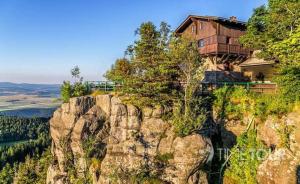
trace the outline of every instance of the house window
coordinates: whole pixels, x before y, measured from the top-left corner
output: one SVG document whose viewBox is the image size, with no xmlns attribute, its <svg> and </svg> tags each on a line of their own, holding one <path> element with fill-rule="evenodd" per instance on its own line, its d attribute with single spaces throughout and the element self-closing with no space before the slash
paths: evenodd
<svg viewBox="0 0 300 184">
<path fill-rule="evenodd" d="M 230 37 L 226 37 L 226 44 L 230 44 L 231 38 Z"/>
<path fill-rule="evenodd" d="M 203 28 L 203 22 L 200 22 L 199 25 L 199 30 L 202 30 Z"/>
<path fill-rule="evenodd" d="M 198 47 L 204 47 L 205 43 L 204 39 L 200 39 L 198 42 Z"/>
<path fill-rule="evenodd" d="M 194 25 L 192 25 L 192 33 L 196 33 L 196 26 Z"/>
</svg>

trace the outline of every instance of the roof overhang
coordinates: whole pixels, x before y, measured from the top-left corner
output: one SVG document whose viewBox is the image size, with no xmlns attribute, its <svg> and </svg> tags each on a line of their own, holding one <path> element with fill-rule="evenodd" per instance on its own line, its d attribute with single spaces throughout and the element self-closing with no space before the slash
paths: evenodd
<svg viewBox="0 0 300 184">
<path fill-rule="evenodd" d="M 209 21 L 212 20 L 210 21 L 220 22 L 224 23 L 237 25 L 245 27 L 246 25 L 246 23 L 241 21 L 231 21 L 230 19 L 214 16 L 205 16 L 189 15 L 180 25 L 175 31 L 175 33 L 179 34 L 183 32 L 195 19 L 197 20 L 201 19 Z"/>
<path fill-rule="evenodd" d="M 273 61 L 264 61 L 260 62 L 255 62 L 251 63 L 251 62 L 248 63 L 246 62 L 239 65 L 241 67 L 247 67 L 254 66 L 269 65 L 273 65 L 276 63 Z"/>
</svg>

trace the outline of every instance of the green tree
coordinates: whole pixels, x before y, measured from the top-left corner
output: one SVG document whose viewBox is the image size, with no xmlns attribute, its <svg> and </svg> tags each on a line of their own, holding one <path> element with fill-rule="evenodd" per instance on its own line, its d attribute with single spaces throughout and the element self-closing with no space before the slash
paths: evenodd
<svg viewBox="0 0 300 184">
<path fill-rule="evenodd" d="M 122 91 L 125 95 L 130 96 L 130 101 L 136 105 L 149 106 L 153 106 L 158 104 L 176 106 L 173 119 L 173 123 L 176 127 L 176 132 L 181 136 L 189 135 L 193 132 L 200 130 L 207 117 L 207 106 L 201 106 L 207 99 L 200 96 L 198 92 L 203 75 L 205 70 L 202 64 L 202 60 L 199 53 L 196 40 L 178 37 L 171 33 L 170 28 L 166 23 L 161 23 L 159 30 L 150 22 L 142 24 L 136 33 L 139 35 L 139 39 L 132 45 L 128 47 L 127 51 L 128 59 L 117 60 L 111 70 L 106 73 L 106 77 L 112 81 L 123 81 Z"/>
<path fill-rule="evenodd" d="M 276 56 L 280 61 L 280 66 L 278 72 L 277 81 L 281 88 L 280 88 L 282 96 L 289 102 L 300 101 L 300 92 L 299 94 L 300 88 L 300 27 L 298 27 L 289 37 L 281 41 L 274 43 L 270 49 Z"/>
<path fill-rule="evenodd" d="M 201 80 L 203 76 L 201 74 L 203 70 L 202 64 L 202 60 L 199 53 L 197 43 L 193 40 L 192 40 L 185 38 L 182 37 L 178 38 L 173 38 L 171 45 L 171 57 L 174 61 L 179 67 L 179 72 L 180 80 L 183 84 L 184 92 L 183 90 L 184 101 L 185 115 L 188 115 L 189 108 L 188 107 L 192 99 L 195 92 L 199 86 Z"/>
<path fill-rule="evenodd" d="M 122 81 L 123 83 L 122 92 L 131 96 L 129 100 L 137 105 L 148 106 L 146 105 L 167 104 L 171 103 L 173 94 L 176 93 L 176 87 L 175 82 L 178 81 L 176 69 L 178 69 L 178 65 L 171 65 L 172 62 L 169 57 L 168 53 L 169 49 L 170 31 L 169 27 L 166 23 L 162 23 L 159 30 L 155 26 L 152 22 L 147 22 L 142 24 L 136 32 L 138 38 L 133 45 L 129 46 L 126 53 L 130 57 L 127 59 L 117 60 L 116 63 L 111 70 L 107 72 L 107 78 L 116 81 Z"/>
<path fill-rule="evenodd" d="M 289 102 L 299 101 L 300 97 L 299 93 L 300 87 L 300 67 L 299 63 L 300 59 L 300 30 L 299 26 L 300 20 L 300 5 L 299 0 L 268 0 L 268 6 L 263 6 L 255 9 L 254 13 L 248 22 L 246 34 L 241 39 L 241 41 L 244 45 L 252 48 L 262 50 L 260 56 L 266 59 L 271 59 L 279 61 L 278 70 L 278 75 L 276 79 L 278 83 L 282 98 Z"/>
<path fill-rule="evenodd" d="M 297 29 L 299 25 L 300 15 L 300 5 L 299 0 L 268 0 L 268 6 L 262 6 L 255 9 L 252 16 L 249 20 L 247 26 L 247 30 L 246 35 L 242 36 L 241 41 L 244 45 L 254 49 L 258 49 L 263 51 L 261 55 L 265 58 L 276 58 L 276 55 L 271 48 L 277 43 L 282 41 L 290 37 Z"/>
<path fill-rule="evenodd" d="M 131 75 L 132 71 L 131 67 L 132 67 L 129 60 L 125 58 L 121 58 L 123 59 L 117 59 L 114 65 L 113 64 L 110 70 L 106 72 L 105 77 L 109 80 L 115 82 L 121 83 L 127 78 Z"/>
<path fill-rule="evenodd" d="M 6 164 L 4 168 L 1 170 L 0 175 L 0 184 L 9 184 L 13 183 L 14 173 L 14 171 L 10 164 Z"/>
<path fill-rule="evenodd" d="M 79 81 L 81 80 L 79 79 L 83 79 L 80 77 L 80 68 L 77 66 L 75 66 L 72 70 L 71 68 L 71 73 L 72 77 Z"/>
<path fill-rule="evenodd" d="M 179 70 L 177 71 L 183 90 L 180 91 L 180 95 L 181 97 L 177 103 L 174 111 L 173 124 L 175 128 L 176 133 L 180 136 L 185 136 L 200 130 L 207 119 L 207 115 L 208 107 L 206 102 L 210 103 L 210 98 L 201 96 L 199 92 L 200 82 L 203 78 L 204 70 L 203 63 L 198 50 L 198 46 L 196 41 L 187 38 L 181 37 L 173 37 L 170 44 L 170 58 L 172 58 L 173 63 L 179 66 Z"/>
</svg>

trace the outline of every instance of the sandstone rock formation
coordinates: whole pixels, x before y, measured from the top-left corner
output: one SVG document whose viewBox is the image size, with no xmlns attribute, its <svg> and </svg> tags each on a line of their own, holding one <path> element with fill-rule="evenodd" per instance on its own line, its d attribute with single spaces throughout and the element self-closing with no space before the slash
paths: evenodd
<svg viewBox="0 0 300 184">
<path fill-rule="evenodd" d="M 47 177 L 47 184 L 63 184 L 72 182 L 72 176 L 79 178 L 87 178 L 87 174 L 91 176 L 93 183 L 97 184 L 120 183 L 128 183 L 144 174 L 162 183 L 189 184 L 207 183 L 206 175 L 202 169 L 213 156 L 213 148 L 210 139 L 202 135 L 195 134 L 182 138 L 175 136 L 171 124 L 161 119 L 164 111 L 162 107 L 139 109 L 131 105 L 125 105 L 118 98 L 107 95 L 101 95 L 96 97 L 86 97 L 72 98 L 69 103 L 63 104 L 54 114 L 50 122 L 50 129 L 52 140 L 52 153 L 54 157 L 54 161 L 48 170 Z"/>
<path fill-rule="evenodd" d="M 264 129 L 261 129 L 261 137 L 267 144 L 274 145 L 276 148 L 266 159 L 258 168 L 257 179 L 259 183 L 264 184 L 296 184 L 300 183 L 300 112 L 293 112 L 278 120 L 274 119 L 268 119 L 265 126 L 269 126 L 268 130 Z M 289 143 L 288 147 L 284 145 L 280 145 L 280 133 L 276 132 L 280 123 L 291 128 L 289 132 L 285 132 L 288 137 Z"/>
<path fill-rule="evenodd" d="M 281 118 L 273 116 L 269 116 L 266 121 L 257 123 L 256 126 L 258 137 L 265 145 L 270 151 L 264 161 L 259 165 L 257 173 L 257 182 L 260 184 L 295 184 L 300 183 L 300 111 L 295 111 Z M 221 128 L 221 139 L 224 147 L 231 148 L 235 143 L 235 138 L 245 132 L 247 128 L 247 124 L 240 121 L 226 121 Z M 288 141 L 288 145 L 283 145 L 282 139 L 286 139 Z M 244 117 L 244 122 L 251 122 L 248 120 L 252 118 L 250 118 Z M 230 183 L 225 179 L 224 183 Z M 283 132 L 284 128 L 286 128 L 286 132 Z"/>
</svg>

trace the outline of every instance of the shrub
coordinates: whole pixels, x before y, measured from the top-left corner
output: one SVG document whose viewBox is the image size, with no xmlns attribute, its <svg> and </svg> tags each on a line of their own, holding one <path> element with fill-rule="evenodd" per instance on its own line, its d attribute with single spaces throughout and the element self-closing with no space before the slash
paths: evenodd
<svg viewBox="0 0 300 184">
<path fill-rule="evenodd" d="M 152 173 L 148 167 L 144 165 L 137 169 L 133 170 L 123 169 L 125 168 L 119 167 L 111 167 L 113 168 L 112 171 L 113 171 L 109 176 L 110 181 L 113 183 L 118 183 L 121 181 L 122 183 L 139 184 L 161 184 L 166 183 L 158 177 L 160 173 Z"/>
<path fill-rule="evenodd" d="M 170 159 L 173 159 L 174 158 L 174 154 L 172 153 L 166 153 L 164 154 L 159 154 L 155 156 L 155 159 L 159 162 L 163 163 L 164 164 L 168 164 Z"/>
<path fill-rule="evenodd" d="M 285 148 L 290 149 L 290 135 L 292 132 L 294 128 L 293 126 L 289 125 L 288 125 L 284 122 L 283 121 L 280 125 L 280 126 L 276 131 L 276 132 L 278 135 L 280 139 L 280 142 L 279 147 L 281 147 Z"/>
<path fill-rule="evenodd" d="M 99 95 L 109 94 L 109 92 L 98 90 L 96 90 L 92 92 L 91 95 L 91 96 L 95 97 Z"/>
<path fill-rule="evenodd" d="M 189 109 L 184 109 L 184 105 L 181 103 L 174 108 L 172 123 L 173 124 L 176 135 L 182 137 L 189 135 L 200 130 L 207 119 L 208 114 L 207 103 L 211 102 L 209 97 L 205 98 L 206 97 L 194 97 L 189 104 L 187 108 Z"/>
<path fill-rule="evenodd" d="M 214 95 L 215 99 L 214 104 L 213 103 L 214 108 L 218 114 L 219 118 L 224 119 L 224 118 L 233 119 L 241 119 L 245 114 L 250 112 L 252 109 L 253 101 L 251 97 L 251 93 L 248 92 L 244 87 L 238 86 L 225 86 L 214 91 Z"/>
<path fill-rule="evenodd" d="M 257 140 L 257 134 L 255 130 L 248 130 L 250 131 L 240 135 L 237 139 L 237 143 L 231 151 L 229 162 L 229 166 L 225 172 L 225 178 L 229 179 L 233 183 L 240 184 L 238 183 L 251 184 L 257 183 L 256 178 L 257 169 L 259 165 L 266 155 L 266 150 L 261 141 Z"/>
<path fill-rule="evenodd" d="M 61 97 L 63 101 L 65 103 L 69 101 L 69 99 L 73 97 L 77 97 L 87 95 L 91 93 L 91 91 L 88 83 L 77 82 L 72 85 L 70 82 L 71 81 L 64 81 L 62 86 L 61 87 Z"/>
<path fill-rule="evenodd" d="M 214 104 L 214 108 L 218 114 L 219 118 L 224 119 L 222 118 L 233 119 L 242 119 L 243 116 L 247 115 L 251 115 L 264 121 L 268 115 L 272 115 L 281 116 L 291 111 L 294 103 L 289 103 L 282 94 L 263 94 L 253 93 L 248 91 L 242 87 L 229 87 L 225 86 L 225 87 L 218 89 L 214 92 L 215 99 Z"/>
<path fill-rule="evenodd" d="M 72 87 L 69 81 L 64 81 L 62 86 L 61 87 L 61 97 L 64 102 L 68 102 L 72 95 L 73 94 Z"/>
<path fill-rule="evenodd" d="M 64 81 L 62 86 L 61 87 L 61 97 L 64 103 L 68 102 L 70 98 L 75 97 L 77 97 L 87 95 L 91 93 L 91 86 L 87 82 L 83 83 L 83 78 L 79 76 L 80 72 L 79 68 L 77 66 L 71 70 L 72 77 L 76 79 L 75 83 L 73 84 L 72 85 L 70 81 Z"/>
</svg>

